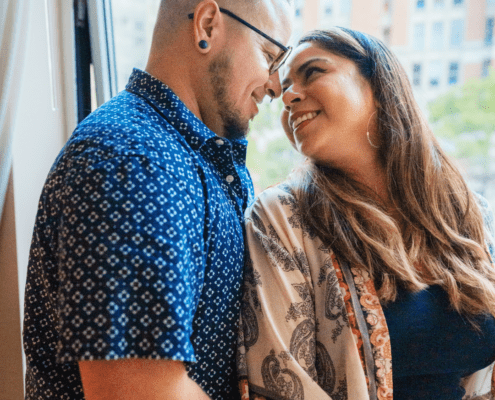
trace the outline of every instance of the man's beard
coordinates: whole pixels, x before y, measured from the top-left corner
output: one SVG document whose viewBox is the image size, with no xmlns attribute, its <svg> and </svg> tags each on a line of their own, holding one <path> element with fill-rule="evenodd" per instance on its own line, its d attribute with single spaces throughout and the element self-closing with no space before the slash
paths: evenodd
<svg viewBox="0 0 495 400">
<path fill-rule="evenodd" d="M 243 119 L 240 111 L 236 109 L 232 101 L 228 98 L 229 88 L 229 78 L 232 67 L 229 58 L 226 53 L 222 53 L 209 65 L 210 83 L 212 86 L 214 99 L 218 108 L 218 112 L 222 122 L 224 130 L 224 135 L 228 140 L 233 140 L 245 138 L 247 134 L 249 126 L 249 122 Z"/>
</svg>

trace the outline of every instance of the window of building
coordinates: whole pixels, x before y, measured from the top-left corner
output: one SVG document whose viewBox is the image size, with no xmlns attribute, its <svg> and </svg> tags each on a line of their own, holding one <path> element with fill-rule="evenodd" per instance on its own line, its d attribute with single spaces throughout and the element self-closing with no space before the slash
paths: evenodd
<svg viewBox="0 0 495 400">
<path fill-rule="evenodd" d="M 429 83 L 431 87 L 438 87 L 440 84 L 442 73 L 442 62 L 440 61 L 432 61 L 431 63 L 430 61 L 429 76 Z"/>
<path fill-rule="evenodd" d="M 462 5 L 464 2 L 464 0 L 453 0 L 453 4 L 456 6 Z"/>
<path fill-rule="evenodd" d="M 331 16 L 333 12 L 333 1 L 331 0 L 325 0 L 323 3 L 323 9 L 325 16 Z"/>
<path fill-rule="evenodd" d="M 425 27 L 424 23 L 414 24 L 413 39 L 413 46 L 414 50 L 419 51 L 423 50 L 424 49 L 425 39 Z"/>
<path fill-rule="evenodd" d="M 457 62 L 451 62 L 449 65 L 449 70 L 448 81 L 449 85 L 454 85 L 458 83 L 459 69 L 459 63 Z"/>
<path fill-rule="evenodd" d="M 425 5 L 425 0 L 417 0 L 416 3 L 416 8 L 419 9 L 424 9 Z"/>
<path fill-rule="evenodd" d="M 442 50 L 444 46 L 444 27 L 443 22 L 435 22 L 432 27 L 431 45 L 431 49 L 436 50 Z"/>
<path fill-rule="evenodd" d="M 492 16 L 491 18 L 487 18 L 485 26 L 485 37 L 484 41 L 485 45 L 489 46 L 492 45 L 493 39 L 494 19 Z"/>
<path fill-rule="evenodd" d="M 421 87 L 421 64 L 418 63 L 413 65 L 413 86 L 419 87 L 420 85 Z"/>
<path fill-rule="evenodd" d="M 385 44 L 389 45 L 390 43 L 391 34 L 391 30 L 390 27 L 386 27 L 388 28 L 384 28 L 383 33 L 383 40 Z"/>
<path fill-rule="evenodd" d="M 464 21 L 461 19 L 457 19 L 452 21 L 451 29 L 450 44 L 452 48 L 457 48 L 461 47 L 463 42 L 464 28 Z"/>
<path fill-rule="evenodd" d="M 348 15 L 351 13 L 352 7 L 352 0 L 341 0 L 340 3 L 340 11 L 342 15 Z"/>
<path fill-rule="evenodd" d="M 295 16 L 298 18 L 302 17 L 303 10 L 304 6 L 304 1 L 300 0 L 296 0 L 295 3 Z"/>
<path fill-rule="evenodd" d="M 483 61 L 482 68 L 482 76 L 483 78 L 488 77 L 491 64 L 491 59 L 486 59 Z"/>
</svg>

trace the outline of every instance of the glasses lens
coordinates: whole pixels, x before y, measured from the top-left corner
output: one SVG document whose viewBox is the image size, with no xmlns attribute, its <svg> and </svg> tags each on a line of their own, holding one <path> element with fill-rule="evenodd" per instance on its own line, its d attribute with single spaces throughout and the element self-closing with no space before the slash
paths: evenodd
<svg viewBox="0 0 495 400">
<path fill-rule="evenodd" d="M 286 51 L 282 51 L 278 57 L 274 60 L 270 68 L 269 73 L 271 75 L 275 73 L 285 62 L 289 56 L 292 50 L 292 46 L 291 48 L 290 45 Z"/>
</svg>

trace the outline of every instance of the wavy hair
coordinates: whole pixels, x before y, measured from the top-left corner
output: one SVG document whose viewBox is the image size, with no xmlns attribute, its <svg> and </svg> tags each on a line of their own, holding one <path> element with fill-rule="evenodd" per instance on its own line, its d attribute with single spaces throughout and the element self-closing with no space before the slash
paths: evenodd
<svg viewBox="0 0 495 400">
<path fill-rule="evenodd" d="M 304 218 L 323 242 L 331 247 L 338 259 L 366 269 L 374 280 L 380 300 L 384 303 L 397 299 L 397 284 L 413 292 L 424 289 L 429 285 L 440 285 L 448 294 L 452 307 L 470 319 L 475 315 L 487 312 L 495 316 L 495 272 L 485 245 L 483 218 L 476 199 L 450 158 L 443 152 L 415 101 L 407 76 L 394 54 L 380 41 L 366 34 L 343 28 L 334 28 L 329 30 L 309 32 L 298 43 L 310 43 L 354 62 L 361 74 L 370 84 L 375 98 L 379 104 L 377 112 L 377 132 L 380 145 L 379 158 L 386 173 L 388 197 L 400 216 L 398 221 L 387 212 L 386 208 L 372 197 L 368 189 L 341 170 L 311 164 L 302 170 L 296 182 L 297 195 Z"/>
</svg>

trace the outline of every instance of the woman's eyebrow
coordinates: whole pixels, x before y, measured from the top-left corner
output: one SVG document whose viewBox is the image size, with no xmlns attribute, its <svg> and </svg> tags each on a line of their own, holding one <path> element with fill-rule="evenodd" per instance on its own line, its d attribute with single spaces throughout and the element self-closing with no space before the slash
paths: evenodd
<svg viewBox="0 0 495 400">
<path fill-rule="evenodd" d="M 322 61 L 326 63 L 328 63 L 328 60 L 324 58 L 313 58 L 305 62 L 297 68 L 296 75 L 298 75 L 302 72 L 312 63 L 318 61 Z M 287 85 L 286 84 L 290 83 L 290 79 L 288 78 L 286 78 L 282 81 L 281 86 Z"/>
</svg>

